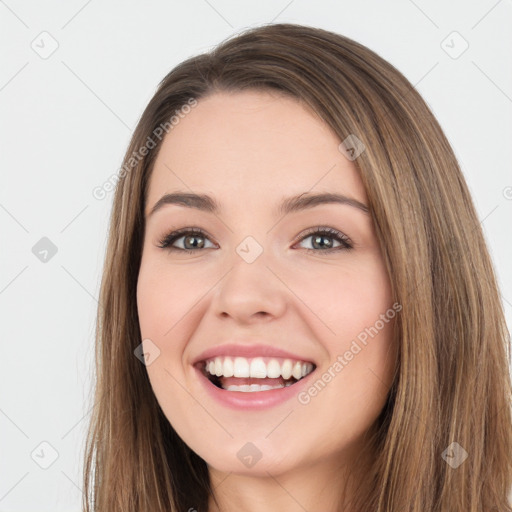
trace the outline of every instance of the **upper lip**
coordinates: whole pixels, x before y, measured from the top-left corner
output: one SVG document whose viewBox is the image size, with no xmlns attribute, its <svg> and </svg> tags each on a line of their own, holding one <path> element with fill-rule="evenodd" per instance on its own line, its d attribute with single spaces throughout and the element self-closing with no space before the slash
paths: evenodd
<svg viewBox="0 0 512 512">
<path fill-rule="evenodd" d="M 273 346 L 260 344 L 256 345 L 237 344 L 231 343 L 212 347 L 202 352 L 199 356 L 195 358 L 193 364 L 196 364 L 200 362 L 220 356 L 227 356 L 251 358 L 258 357 L 272 357 L 290 359 L 297 361 L 300 361 L 314 363 L 310 358 L 301 356 L 282 349 L 277 348 Z"/>
</svg>

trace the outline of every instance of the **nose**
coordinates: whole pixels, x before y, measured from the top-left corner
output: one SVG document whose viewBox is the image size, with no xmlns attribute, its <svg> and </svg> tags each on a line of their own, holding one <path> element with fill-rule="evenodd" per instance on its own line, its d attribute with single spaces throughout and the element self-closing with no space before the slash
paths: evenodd
<svg viewBox="0 0 512 512">
<path fill-rule="evenodd" d="M 275 270 L 271 270 L 266 264 L 265 259 L 262 254 L 256 261 L 249 263 L 238 256 L 234 258 L 233 266 L 219 283 L 212 304 L 216 314 L 221 317 L 225 318 L 229 317 L 241 324 L 250 324 L 255 322 L 268 321 L 283 316 L 287 305 L 287 288 L 277 276 Z"/>
</svg>

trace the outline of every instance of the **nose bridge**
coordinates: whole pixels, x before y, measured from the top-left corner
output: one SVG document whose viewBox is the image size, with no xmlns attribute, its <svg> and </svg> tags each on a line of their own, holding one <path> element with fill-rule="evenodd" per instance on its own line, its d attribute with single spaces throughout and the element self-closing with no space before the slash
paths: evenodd
<svg viewBox="0 0 512 512">
<path fill-rule="evenodd" d="M 264 241 L 259 242 L 254 236 L 248 235 L 239 243 L 235 250 L 239 257 L 247 264 L 252 264 L 261 257 L 265 250 L 263 246 Z M 269 250 L 267 245 L 266 251 Z"/>
</svg>

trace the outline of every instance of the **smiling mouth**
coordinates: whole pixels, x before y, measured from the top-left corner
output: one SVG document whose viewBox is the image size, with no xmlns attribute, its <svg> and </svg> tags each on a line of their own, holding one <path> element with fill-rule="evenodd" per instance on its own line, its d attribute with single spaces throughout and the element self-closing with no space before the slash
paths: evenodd
<svg viewBox="0 0 512 512">
<path fill-rule="evenodd" d="M 198 364 L 203 374 L 212 384 L 221 389 L 232 392 L 261 392 L 284 388 L 294 385 L 312 372 L 316 368 L 313 363 L 305 361 L 286 359 L 261 357 L 251 358 L 222 356 L 209 359 Z"/>
</svg>

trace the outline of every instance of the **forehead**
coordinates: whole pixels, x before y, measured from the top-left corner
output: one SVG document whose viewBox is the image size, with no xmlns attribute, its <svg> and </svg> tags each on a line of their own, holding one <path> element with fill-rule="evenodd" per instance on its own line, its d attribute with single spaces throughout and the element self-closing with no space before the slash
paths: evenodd
<svg viewBox="0 0 512 512">
<path fill-rule="evenodd" d="M 284 195 L 308 192 L 337 192 L 349 195 L 362 202 L 366 200 L 365 191 L 354 164 L 337 149 L 342 140 L 321 120 L 297 100 L 276 93 L 255 91 L 232 93 L 216 93 L 200 101 L 165 137 L 155 163 L 149 185 L 148 206 L 152 205 L 161 195 L 178 189 L 199 192 L 206 192 L 219 198 L 221 202 L 238 202 L 238 206 L 252 202 L 277 200 Z"/>
</svg>

